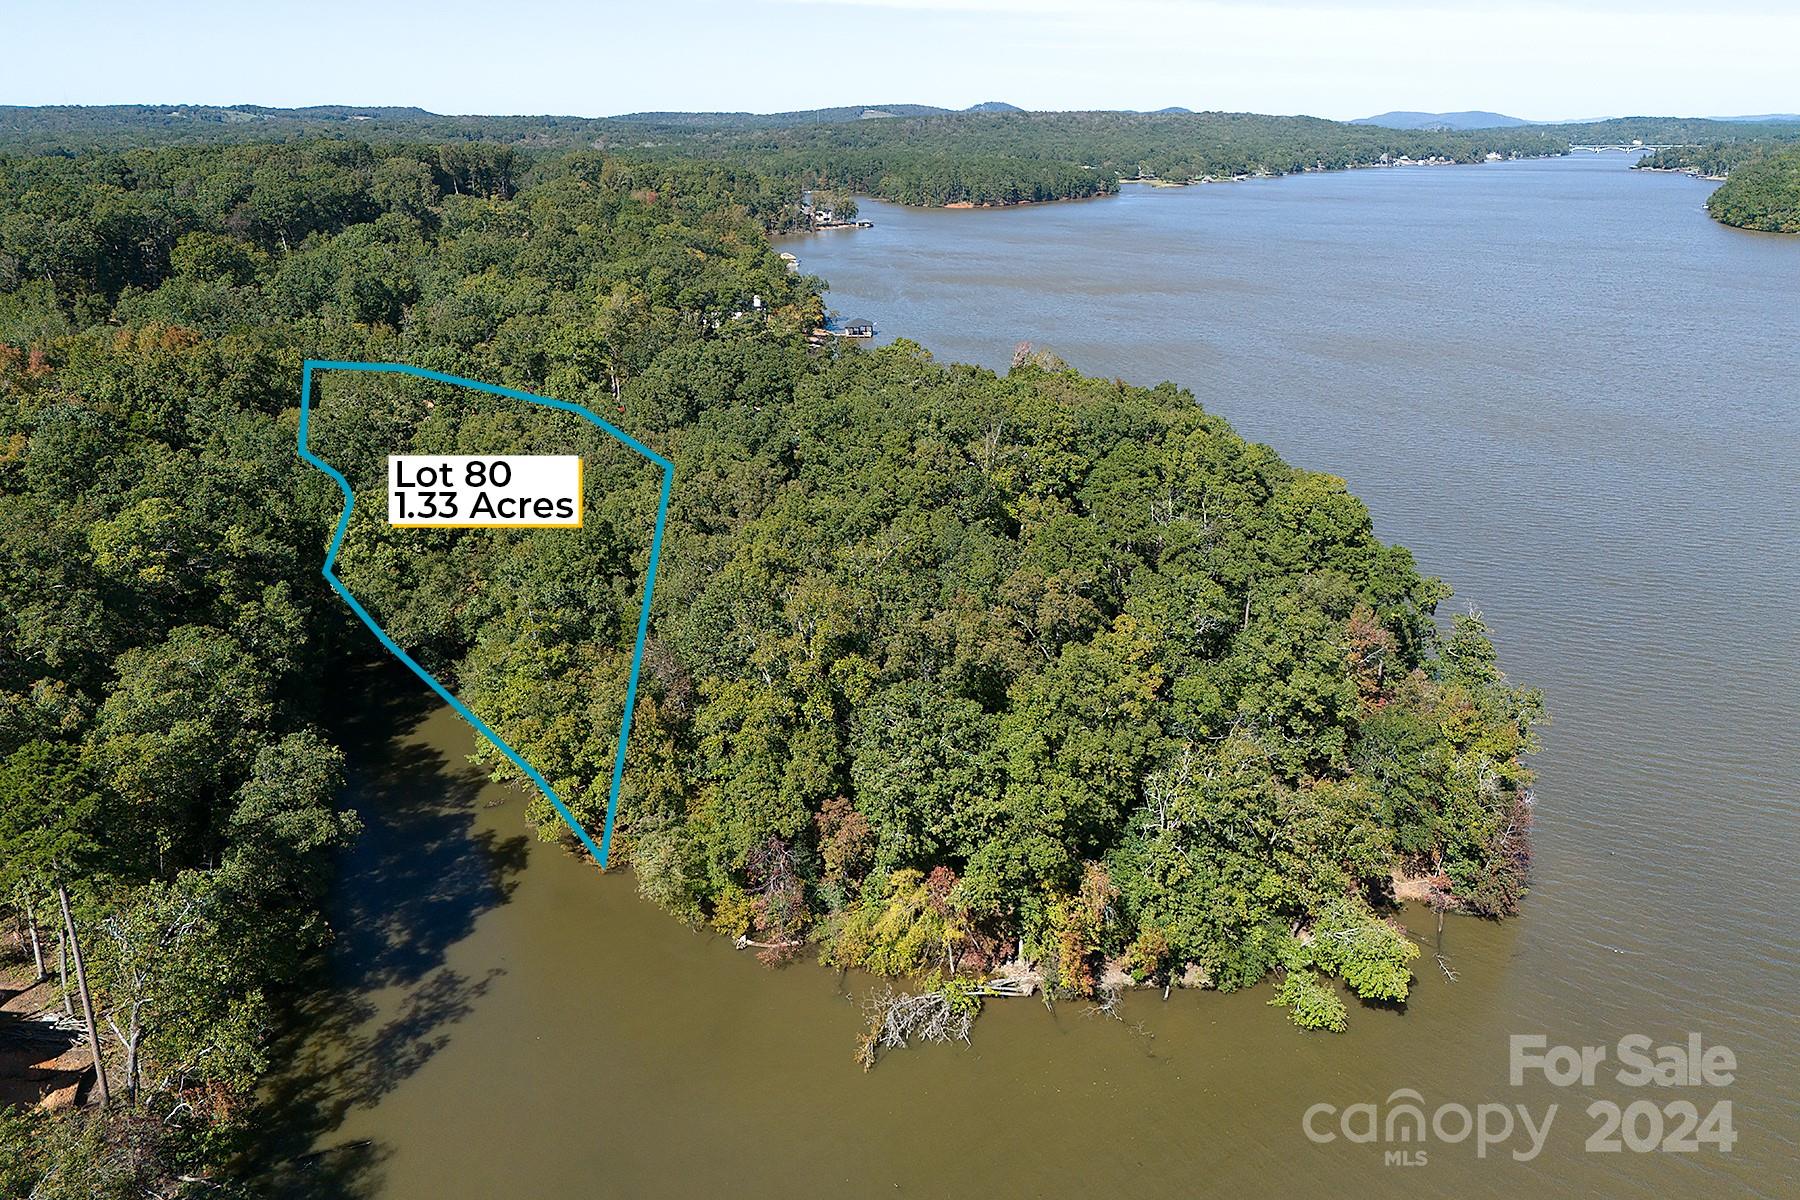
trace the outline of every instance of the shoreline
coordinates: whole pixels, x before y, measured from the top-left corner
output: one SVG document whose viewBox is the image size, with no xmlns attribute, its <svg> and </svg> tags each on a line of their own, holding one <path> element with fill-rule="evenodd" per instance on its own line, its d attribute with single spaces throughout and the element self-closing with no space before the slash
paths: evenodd
<svg viewBox="0 0 1800 1200">
<path fill-rule="evenodd" d="M 938 204 L 914 204 L 869 193 L 858 192 L 857 197 L 921 211 L 965 211 L 1007 209 L 1049 204 L 1062 204 L 1118 198 L 1125 187 L 1134 185 L 1161 188 L 1179 188 L 1285 179 L 1293 176 L 1367 170 L 1402 169 L 1424 167 L 1481 167 L 1507 162 L 1533 161 L 1567 157 L 1571 151 L 1565 150 L 1553 154 L 1511 155 L 1472 161 L 1437 159 L 1350 163 L 1340 167 L 1309 167 L 1287 172 L 1260 171 L 1234 176 L 1204 176 L 1183 180 L 1141 176 L 1117 179 L 1111 189 L 1086 195 L 1012 201 L 982 201 L 959 200 Z"/>
<path fill-rule="evenodd" d="M 1685 167 L 1655 167 L 1635 166 L 1631 169 L 1649 173 L 1672 174 L 1686 176 L 1697 180 L 1722 183 L 1729 179 L 1727 175 L 1704 174 L 1699 168 Z"/>
</svg>

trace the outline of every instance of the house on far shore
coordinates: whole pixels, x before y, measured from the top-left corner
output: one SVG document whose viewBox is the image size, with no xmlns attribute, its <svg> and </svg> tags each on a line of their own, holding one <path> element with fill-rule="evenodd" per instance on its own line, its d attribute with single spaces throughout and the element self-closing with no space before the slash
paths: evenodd
<svg viewBox="0 0 1800 1200">
<path fill-rule="evenodd" d="M 875 326 L 872 321 L 864 318 L 849 318 L 839 322 L 835 331 L 839 336 L 855 338 L 869 338 L 875 335 Z"/>
</svg>

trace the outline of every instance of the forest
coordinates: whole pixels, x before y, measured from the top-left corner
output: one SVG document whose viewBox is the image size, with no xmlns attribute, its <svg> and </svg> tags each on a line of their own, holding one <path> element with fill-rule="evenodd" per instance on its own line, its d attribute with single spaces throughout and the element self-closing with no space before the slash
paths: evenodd
<svg viewBox="0 0 1800 1200">
<path fill-rule="evenodd" d="M 1800 147 L 1777 148 L 1749 159 L 1732 169 L 1726 181 L 1708 199 L 1707 208 L 1710 215 L 1725 224 L 1749 230 L 1791 234 L 1800 233 Z"/>
<path fill-rule="evenodd" d="M 1735 141 L 1716 141 L 1702 145 L 1674 146 L 1647 154 L 1634 165 L 1636 169 L 1679 172 L 1705 177 L 1724 177 L 1737 166 L 1765 152 L 1767 148 L 1763 143 Z"/>
<path fill-rule="evenodd" d="M 882 119 L 858 119 L 860 107 L 750 119 L 749 114 L 644 114 L 602 119 L 554 117 L 442 117 L 414 109 L 201 109 L 137 106 L 84 109 L 0 109 L 0 148 L 48 154 L 160 144 L 202 144 L 316 137 L 430 141 L 492 141 L 526 152 L 588 148 L 647 162 L 677 157 L 711 161 L 781 178 L 792 189 L 815 186 L 919 205 L 1006 204 L 1111 194 L 1122 177 L 1178 181 L 1367 166 L 1396 158 L 1479 163 L 1491 152 L 1505 157 L 1562 153 L 1565 137 L 1523 128 L 1467 132 L 1404 131 L 1304 117 L 1233 113 L 1170 113 L 974 111 L 951 113 L 897 104 Z"/>
<path fill-rule="evenodd" d="M 1638 165 L 1647 169 L 1674 170 L 1708 177 L 1724 177 L 1725 182 L 1708 197 L 1707 210 L 1714 219 L 1734 227 L 1764 232 L 1800 233 L 1800 138 L 1724 142 L 1676 147 L 1647 156 Z"/>
<path fill-rule="evenodd" d="M 1779 139 L 1790 140 L 1800 137 L 1800 120 L 1740 120 L 1697 118 L 1635 116 L 1534 127 L 1567 139 L 1572 144 L 1599 145 L 1618 145 L 1638 141 L 1647 145 L 1680 146 Z"/>
<path fill-rule="evenodd" d="M 997 204 L 1090 196 L 1114 191 L 1119 179 L 1154 178 L 1178 182 L 1366 166 L 1402 157 L 1478 163 L 1491 153 L 1507 156 L 1560 154 L 1567 142 L 1532 130 L 1499 130 L 1462 133 L 1393 130 L 1310 118 L 1236 113 L 1040 113 L 1006 112 L 812 124 L 746 134 L 731 127 L 716 132 L 670 131 L 671 143 L 683 154 L 765 164 L 817 183 L 914 205 Z"/>
<path fill-rule="evenodd" d="M 954 112 L 912 103 L 771 114 L 643 112 L 607 118 L 556 116 L 443 116 L 415 108 L 324 106 L 292 110 L 257 106 L 131 105 L 23 108 L 0 106 L 0 152 L 61 155 L 140 148 L 328 139 L 430 145 L 495 143 L 522 155 L 542 156 L 588 148 L 646 163 L 682 158 L 709 161 L 774 180 L 787 192 L 809 187 L 864 194 L 912 205 L 1000 205 L 1111 194 L 1123 178 L 1177 182 L 1343 169 L 1400 160 L 1474 163 L 1492 154 L 1507 158 L 1562 154 L 1570 144 L 1674 144 L 1680 152 L 1713 146 L 1708 162 L 1741 155 L 1746 147 L 1800 139 L 1800 123 L 1640 117 L 1465 131 L 1399 130 L 1306 117 L 1222 112 L 1029 112 L 994 103 Z"/>
<path fill-rule="evenodd" d="M 1526 893 L 1539 695 L 1508 681 L 1479 615 L 1446 611 L 1450 590 L 1372 534 L 1370 514 L 1340 479 L 1299 469 L 1237 435 L 1188 390 L 1089 377 L 1024 346 L 1007 374 L 938 362 L 918 345 L 814 347 L 824 282 L 790 272 L 765 237 L 796 219 L 794 173 L 812 146 L 656 155 L 479 141 L 314 137 L 0 157 L 0 884 L 16 978 L 41 977 L 100 1069 L 92 1105 L 55 1114 L 0 1108 L 0 1194 L 65 1197 L 215 1194 L 240 1168 L 273 1035 L 333 934 L 323 908 L 335 858 L 356 836 L 333 700 L 377 649 L 317 575 L 341 498 L 293 454 L 303 358 L 403 361 L 586 404 L 676 463 L 676 481 L 614 854 L 649 900 L 781 963 L 802 956 L 885 975 L 967 1017 L 1003 974 L 1060 997 L 1103 995 L 1126 983 L 1241 989 L 1269 979 L 1271 1001 L 1308 1029 L 1343 1029 L 1352 1003 L 1403 1004 L 1418 948 L 1395 919 L 1397 882 L 1442 909 L 1508 916 Z M 313 449 L 344 468 L 362 497 L 341 557 L 342 578 L 388 629 L 542 771 L 591 829 L 604 813 L 656 483 L 592 440 L 581 532 L 396 530 L 378 521 L 381 455 L 413 451 L 528 452 L 582 436 L 513 410 L 391 381 L 340 378 L 324 385 Z M 575 846 L 545 803 L 520 787 L 543 837 Z M 1229 139 L 1207 153 L 1223 164 L 1253 161 Z M 1371 129 L 1356 153 L 1416 136 Z"/>
</svg>

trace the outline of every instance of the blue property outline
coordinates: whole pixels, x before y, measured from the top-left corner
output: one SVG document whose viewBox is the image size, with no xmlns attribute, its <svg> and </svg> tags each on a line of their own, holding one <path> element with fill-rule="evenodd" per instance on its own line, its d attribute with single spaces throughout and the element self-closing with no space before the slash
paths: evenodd
<svg viewBox="0 0 1800 1200">
<path fill-rule="evenodd" d="M 297 439 L 298 457 L 334 479 L 346 500 L 322 568 L 323 577 L 389 651 L 415 673 L 534 782 L 604 870 L 607 864 L 623 779 L 626 752 L 645 647 L 654 584 L 658 568 L 674 474 L 674 464 L 597 415 L 576 404 L 405 364 L 304 359 L 302 392 Z M 546 779 L 479 717 L 404 651 L 352 595 L 332 570 L 354 508 L 354 495 L 344 475 L 307 449 L 314 370 L 335 370 L 404 375 L 435 381 L 564 411 L 580 416 L 662 469 L 660 495 L 601 842 L 597 846 Z"/>
</svg>

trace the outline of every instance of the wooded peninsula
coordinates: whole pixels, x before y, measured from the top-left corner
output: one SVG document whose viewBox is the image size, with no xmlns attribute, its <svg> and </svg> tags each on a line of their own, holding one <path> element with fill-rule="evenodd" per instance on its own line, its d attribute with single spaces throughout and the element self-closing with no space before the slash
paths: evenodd
<svg viewBox="0 0 1800 1200">
<path fill-rule="evenodd" d="M 1737 228 L 1774 233 L 1800 233 L 1800 134 L 1793 138 L 1716 142 L 1701 146 L 1679 146 L 1647 156 L 1638 166 L 1650 169 L 1677 171 L 1725 181 L 1707 199 L 1707 210 L 1714 219 Z"/>
<path fill-rule="evenodd" d="M 919 346 L 816 345 L 824 282 L 789 270 L 766 236 L 795 224 L 801 187 L 828 184 L 916 201 L 1076 194 L 1124 171 L 1177 175 L 1348 164 L 1397 153 L 1465 158 L 1549 151 L 1540 133 L 1414 134 L 1290 118 L 1203 118 L 1162 139 L 1162 119 L 1082 115 L 1041 125 L 981 113 L 953 146 L 896 121 L 770 131 L 711 128 L 670 149 L 652 133 L 430 118 L 233 120 L 201 132 L 166 115 L 100 125 L 53 110 L 10 110 L 0 173 L 0 896 L 12 928 L 6 977 L 49 994 L 53 1023 L 100 1065 L 94 1108 L 0 1107 L 0 1192 L 52 1197 L 143 1196 L 183 1176 L 227 1180 L 256 1124 L 271 1035 L 333 934 L 322 912 L 336 856 L 358 836 L 331 727 L 348 668 L 376 650 L 318 573 L 343 502 L 333 483 L 294 456 L 303 358 L 399 361 L 582 403 L 676 463 L 676 477 L 613 857 L 653 902 L 779 962 L 805 956 L 906 981 L 869 1030 L 863 1060 L 912 1033 L 964 1029 L 986 994 L 1106 997 L 1127 984 L 1242 989 L 1272 979 L 1271 1001 L 1308 1029 L 1343 1029 L 1351 999 L 1405 1002 L 1419 949 L 1396 920 L 1396 886 L 1445 910 L 1513 914 L 1526 891 L 1538 693 L 1508 681 L 1479 615 L 1446 612 L 1449 589 L 1373 534 L 1369 512 L 1340 479 L 1298 468 L 1236 434 L 1188 390 L 1089 377 L 1025 346 L 1008 373 L 938 362 Z M 312 446 L 359 491 L 340 573 L 386 628 L 540 770 L 591 829 L 603 818 L 658 485 L 597 431 L 400 381 L 355 377 L 325 384 Z M 387 453 L 550 453 L 588 460 L 581 530 L 443 531 L 386 526 L 380 472 Z M 547 840 L 571 840 L 533 789 L 527 812 Z"/>
</svg>

